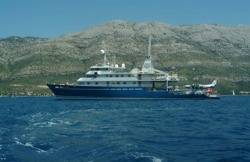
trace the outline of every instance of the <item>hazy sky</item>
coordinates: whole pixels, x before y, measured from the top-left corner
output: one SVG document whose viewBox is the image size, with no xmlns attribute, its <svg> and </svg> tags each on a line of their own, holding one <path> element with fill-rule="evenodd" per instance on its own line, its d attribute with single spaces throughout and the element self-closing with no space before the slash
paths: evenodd
<svg viewBox="0 0 250 162">
<path fill-rule="evenodd" d="M 250 0 L 0 0 L 0 37 L 5 37 L 14 35 L 21 36 L 55 37 L 67 33 L 80 31 L 89 27 L 101 24 L 108 21 L 112 20 L 145 21 L 159 21 L 174 25 L 185 24 L 193 24 L 212 23 L 228 25 L 250 25 Z"/>
</svg>

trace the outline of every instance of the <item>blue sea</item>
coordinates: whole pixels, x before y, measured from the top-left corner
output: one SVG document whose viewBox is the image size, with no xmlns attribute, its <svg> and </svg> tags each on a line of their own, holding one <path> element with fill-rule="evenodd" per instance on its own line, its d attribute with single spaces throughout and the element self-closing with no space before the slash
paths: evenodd
<svg viewBox="0 0 250 162">
<path fill-rule="evenodd" d="M 250 97 L 244 96 L 238 97 L 230 96 L 226 96 L 218 100 L 58 100 L 53 97 L 0 97 L 0 161 L 7 162 L 250 162 Z"/>
</svg>

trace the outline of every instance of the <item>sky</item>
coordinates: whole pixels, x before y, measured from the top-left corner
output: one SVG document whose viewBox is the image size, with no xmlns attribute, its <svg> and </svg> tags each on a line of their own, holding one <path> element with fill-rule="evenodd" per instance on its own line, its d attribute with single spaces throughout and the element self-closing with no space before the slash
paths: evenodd
<svg viewBox="0 0 250 162">
<path fill-rule="evenodd" d="M 100 25 L 106 22 L 114 20 L 125 20 L 135 22 L 153 22 L 158 21 L 173 25 L 213 24 L 218 24 L 230 26 L 244 25 L 249 26 L 250 24 L 250 0 L 0 0 L 0 38 L 11 36 L 28 36 L 49 37 L 51 38 L 60 36 L 65 34 L 82 31 L 93 26 Z"/>
</svg>

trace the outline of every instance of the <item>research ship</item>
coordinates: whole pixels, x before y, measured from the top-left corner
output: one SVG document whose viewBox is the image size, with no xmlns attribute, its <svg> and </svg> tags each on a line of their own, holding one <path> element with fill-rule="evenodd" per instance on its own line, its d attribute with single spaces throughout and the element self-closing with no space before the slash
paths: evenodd
<svg viewBox="0 0 250 162">
<path fill-rule="evenodd" d="M 79 78 L 76 83 L 72 84 L 68 83 L 62 84 L 46 84 L 56 97 L 63 99 L 111 99 L 115 98 L 122 99 L 219 99 L 218 95 L 214 95 L 214 89 L 216 85 L 216 81 L 212 81 L 214 83 L 205 85 L 197 84 L 186 85 L 181 88 L 176 84 L 179 80 L 178 75 L 156 69 L 153 67 L 151 55 L 151 37 L 149 37 L 149 42 L 147 55 L 141 69 L 136 68 L 129 71 L 126 70 L 126 66 L 124 63 L 120 66 L 114 63 L 110 63 L 107 59 L 106 50 L 101 50 L 102 55 L 103 53 L 104 58 L 102 63 L 90 67 L 90 70 L 86 73 L 84 77 Z"/>
</svg>

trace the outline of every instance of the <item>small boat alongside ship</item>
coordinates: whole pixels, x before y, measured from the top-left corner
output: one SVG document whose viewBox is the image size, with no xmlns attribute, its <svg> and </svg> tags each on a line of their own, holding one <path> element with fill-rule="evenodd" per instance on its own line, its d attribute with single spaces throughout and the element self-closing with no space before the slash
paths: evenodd
<svg viewBox="0 0 250 162">
<path fill-rule="evenodd" d="M 216 85 L 216 80 L 212 84 L 202 85 L 200 84 L 196 85 L 187 85 L 181 90 L 177 84 L 179 80 L 178 75 L 162 71 L 154 68 L 152 63 L 151 54 L 151 36 L 149 39 L 148 53 L 141 69 L 133 69 L 127 72 L 125 64 L 120 65 L 113 63 L 111 65 L 107 59 L 106 51 L 101 49 L 101 52 L 104 56 L 103 63 L 91 66 L 89 70 L 84 77 L 79 78 L 75 84 L 47 84 L 47 85 L 54 95 L 60 98 L 67 99 L 99 99 L 97 98 L 106 99 L 110 98 L 131 99 L 217 99 L 220 97 L 214 94 L 214 89 Z"/>
</svg>

